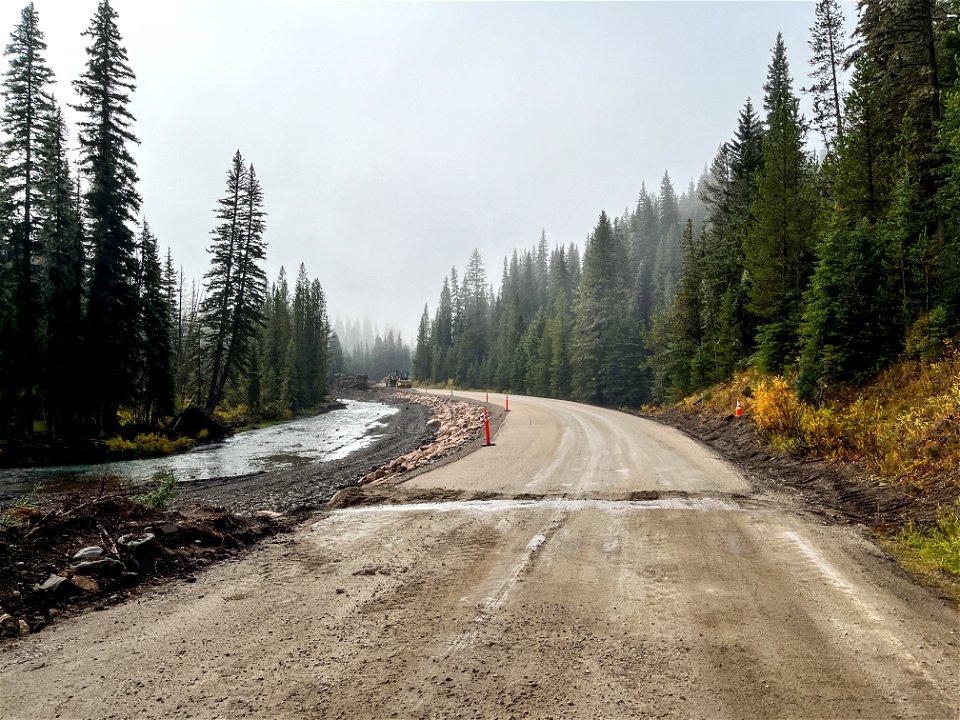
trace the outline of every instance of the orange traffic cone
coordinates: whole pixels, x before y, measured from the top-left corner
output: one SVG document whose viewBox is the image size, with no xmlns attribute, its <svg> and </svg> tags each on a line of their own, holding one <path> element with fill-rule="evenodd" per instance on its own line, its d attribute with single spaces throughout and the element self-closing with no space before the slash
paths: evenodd
<svg viewBox="0 0 960 720">
<path fill-rule="evenodd" d="M 741 417 L 743 413 L 742 402 L 738 399 L 736 405 L 735 416 L 737 417 Z"/>
</svg>

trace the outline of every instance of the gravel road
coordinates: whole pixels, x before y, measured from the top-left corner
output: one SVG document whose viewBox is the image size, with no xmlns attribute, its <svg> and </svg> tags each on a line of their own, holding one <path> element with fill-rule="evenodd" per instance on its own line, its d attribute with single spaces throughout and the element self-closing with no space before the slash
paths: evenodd
<svg viewBox="0 0 960 720">
<path fill-rule="evenodd" d="M 678 432 L 632 416 L 557 401 L 510 397 L 510 412 L 491 446 L 407 482 L 421 499 L 433 488 L 467 491 L 486 500 L 366 506 L 330 512 L 288 536 L 273 539 L 241 560 L 212 567 L 191 584 L 168 585 L 131 602 L 68 621 L 0 650 L 0 717 L 6 718 L 823 718 L 960 718 L 958 614 L 930 592 L 912 584 L 858 526 L 828 524 L 787 497 L 752 486 L 741 474 Z"/>
</svg>

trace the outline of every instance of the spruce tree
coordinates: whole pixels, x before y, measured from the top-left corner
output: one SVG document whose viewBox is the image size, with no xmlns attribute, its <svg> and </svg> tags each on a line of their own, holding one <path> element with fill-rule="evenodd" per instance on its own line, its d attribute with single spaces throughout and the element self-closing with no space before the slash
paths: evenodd
<svg viewBox="0 0 960 720">
<path fill-rule="evenodd" d="M 527 362 L 525 382 L 526 393 L 543 397 L 550 397 L 550 383 L 553 345 L 553 341 L 549 329 L 549 322 L 546 314 L 541 307 L 529 324 L 524 337 L 523 343 Z"/>
<path fill-rule="evenodd" d="M 769 66 L 766 80 L 763 86 L 764 92 L 764 109 L 767 114 L 766 120 L 769 127 L 780 98 L 786 93 L 792 94 L 792 79 L 789 72 L 789 65 L 782 33 L 778 33 L 772 53 L 772 58 Z"/>
<path fill-rule="evenodd" d="M 425 303 L 418 329 L 412 371 L 413 379 L 424 383 L 430 378 L 432 361 L 431 346 L 430 322 L 428 308 Z"/>
<path fill-rule="evenodd" d="M 630 255 L 630 266 L 632 282 L 632 301 L 634 308 L 644 325 L 648 324 L 653 311 L 655 294 L 655 268 L 658 248 L 660 243 L 660 219 L 656 199 L 647 193 L 645 184 L 642 184 L 636 207 L 632 216 Z"/>
<path fill-rule="evenodd" d="M 573 344 L 573 381 L 572 391 L 576 399 L 602 404 L 616 404 L 617 399 L 612 392 L 619 384 L 615 376 L 618 368 L 614 366 L 613 346 L 618 333 L 618 317 L 627 301 L 625 250 L 606 213 L 602 212 L 586 247 L 581 281 L 576 304 Z"/>
<path fill-rule="evenodd" d="M 328 345 L 328 377 L 332 378 L 344 372 L 345 368 L 345 361 L 344 354 L 341 342 L 336 332 L 331 332 Z"/>
<path fill-rule="evenodd" d="M 84 116 L 79 123 L 82 167 L 88 182 L 84 200 L 93 256 L 85 327 L 90 365 L 88 372 L 92 412 L 96 416 L 101 436 L 105 436 L 116 422 L 118 405 L 133 398 L 138 314 L 136 290 L 137 265 L 135 236 L 132 227 L 140 206 L 136 167 L 128 146 L 139 142 L 131 129 L 134 119 L 128 108 L 135 81 L 116 23 L 117 15 L 107 0 L 101 0 L 90 26 L 83 34 L 92 40 L 87 49 L 87 69 L 73 85 L 80 101 L 73 107 Z"/>
<path fill-rule="evenodd" d="M 707 364 L 702 356 L 704 349 L 704 327 L 703 278 L 704 269 L 702 244 L 694 239 L 692 221 L 687 221 L 681 240 L 683 255 L 683 269 L 677 295 L 672 306 L 674 343 L 683 360 L 675 367 L 671 368 L 674 383 L 683 394 L 705 384 L 710 374 L 706 369 Z"/>
<path fill-rule="evenodd" d="M 61 112 L 57 108 L 50 119 L 47 133 L 41 148 L 41 211 L 43 222 L 41 229 L 42 260 L 46 275 L 41 297 L 45 312 L 41 391 L 49 433 L 56 438 L 76 422 L 78 407 L 78 389 L 82 383 L 81 370 L 77 361 L 83 351 L 80 334 L 84 296 L 84 265 L 83 230 L 75 208 L 69 164 L 67 158 L 67 131 Z"/>
<path fill-rule="evenodd" d="M 141 271 L 139 304 L 141 336 L 141 372 L 140 395 L 141 417 L 148 424 L 172 415 L 174 407 L 174 394 L 173 357 L 170 333 L 170 306 L 165 290 L 157 240 L 150 230 L 148 223 L 144 220 L 140 241 L 140 263 Z"/>
<path fill-rule="evenodd" d="M 264 401 L 264 411 L 273 416 L 279 416 L 289 407 L 291 376 L 290 351 L 292 347 L 291 328 L 290 295 L 285 269 L 281 267 L 277 280 L 274 284 L 264 308 L 265 321 L 262 344 L 263 352 L 262 366 L 264 380 L 262 390 Z"/>
<path fill-rule="evenodd" d="M 807 90 L 813 94 L 814 123 L 819 127 L 826 147 L 830 150 L 835 150 L 835 143 L 843 140 L 842 89 L 842 75 L 848 59 L 848 49 L 843 27 L 844 18 L 837 0 L 818 0 L 815 13 L 816 20 L 811 32 L 810 46 L 813 84 Z"/>
<path fill-rule="evenodd" d="M 220 401 L 221 378 L 227 374 L 226 358 L 235 308 L 237 272 L 236 265 L 243 237 L 242 208 L 242 198 L 246 176 L 244 161 L 238 149 L 227 172 L 226 191 L 218 201 L 216 213 L 218 224 L 212 232 L 214 240 L 208 251 L 211 256 L 211 266 L 204 278 L 206 282 L 206 295 L 201 310 L 203 321 L 211 349 L 209 354 L 208 387 L 206 407 L 211 412 Z"/>
<path fill-rule="evenodd" d="M 227 173 L 227 186 L 225 194 L 218 202 L 217 218 L 220 222 L 212 233 L 215 239 L 210 251 L 212 256 L 211 268 L 205 276 L 207 283 L 207 296 L 202 307 L 204 325 L 210 346 L 208 388 L 205 408 L 211 413 L 223 399 L 228 380 L 239 383 L 250 357 L 252 342 L 259 332 L 264 319 L 262 308 L 265 298 L 266 280 L 262 265 L 266 255 L 264 212 L 262 208 L 263 194 L 253 166 L 244 168 L 242 157 L 238 150 Z"/>
<path fill-rule="evenodd" d="M 764 369 L 779 370 L 796 356 L 800 320 L 801 298 L 812 270 L 812 241 L 815 201 L 812 186 L 813 167 L 805 149 L 805 126 L 789 81 L 782 40 L 779 36 L 766 87 L 778 94 L 767 98 L 765 105 L 771 108 L 764 144 L 764 166 L 759 178 L 757 196 L 752 208 L 754 221 L 745 238 L 745 267 L 749 274 L 750 310 L 767 322 L 758 333 L 759 360 Z"/>
<path fill-rule="evenodd" d="M 550 397 L 562 399 L 568 399 L 571 395 L 572 369 L 571 356 L 571 327 L 570 314 L 568 310 L 568 302 L 564 295 L 560 294 L 556 299 L 549 325 L 548 332 L 551 341 L 550 362 Z"/>
<path fill-rule="evenodd" d="M 263 191 L 252 164 L 247 168 L 241 201 L 242 238 L 234 268 L 236 275 L 234 286 L 233 314 L 225 365 L 227 370 L 220 375 L 218 394 L 222 398 L 227 377 L 237 379 L 245 370 L 251 352 L 250 344 L 259 332 L 265 319 L 262 310 L 266 292 L 266 276 L 262 264 L 266 259 L 265 224 L 265 213 L 263 209 Z"/>
<path fill-rule="evenodd" d="M 674 294 L 681 267 L 680 237 L 682 233 L 678 200 L 668 173 L 664 173 L 661 183 L 657 206 L 659 211 L 659 228 L 660 236 L 655 258 L 653 273 L 655 279 L 655 288 L 653 296 L 654 307 L 663 306 L 670 302 Z"/>
<path fill-rule="evenodd" d="M 308 357 L 308 367 L 312 377 L 310 390 L 312 394 L 311 401 L 311 406 L 316 406 L 324 400 L 327 394 L 330 363 L 330 337 L 332 333 L 328 315 L 325 295 L 319 280 L 313 279 L 310 286 L 310 326 L 309 341 L 311 346 Z M 403 367 L 409 367 L 408 361 Z"/>
<path fill-rule="evenodd" d="M 711 174 L 703 189 L 702 198 L 708 209 L 708 215 L 702 239 L 703 324 L 704 330 L 703 346 L 713 362 L 710 378 L 714 381 L 722 381 L 730 377 L 741 360 L 750 354 L 754 342 L 755 318 L 747 309 L 747 287 L 744 270 L 744 239 L 751 230 L 754 220 L 751 212 L 757 192 L 757 176 L 763 167 L 763 139 L 765 134 L 749 98 L 739 113 L 737 130 L 733 139 L 721 146 L 711 167 Z"/>
<path fill-rule="evenodd" d="M 799 389 L 806 398 L 816 400 L 824 384 L 842 382 L 858 382 L 868 379 L 884 364 L 894 358 L 899 348 L 899 327 L 890 320 L 891 311 L 897 304 L 890 285 L 885 280 L 888 260 L 885 256 L 885 244 L 878 236 L 878 227 L 864 223 L 852 230 L 836 229 L 829 233 L 819 247 L 819 259 L 807 298 L 804 314 L 803 330 L 804 344 L 800 366 Z"/>
<path fill-rule="evenodd" d="M 444 383 L 452 376 L 450 364 L 453 342 L 453 304 L 449 281 L 445 277 L 430 333 L 432 350 L 431 369 L 430 375 L 435 382 Z"/>
<path fill-rule="evenodd" d="M 485 267 L 479 251 L 475 249 L 468 262 L 463 278 L 459 294 L 461 309 L 460 331 L 456 340 L 457 366 L 457 380 L 472 388 L 482 385 L 481 368 L 487 354 L 489 300 Z"/>
<path fill-rule="evenodd" d="M 14 429 L 19 433 L 32 434 L 36 402 L 33 392 L 38 380 L 41 315 L 40 301 L 41 273 L 38 260 L 41 250 L 41 154 L 41 145 L 53 113 L 53 103 L 48 93 L 54 76 L 43 57 L 47 47 L 38 25 L 38 16 L 31 2 L 21 11 L 21 20 L 14 30 L 5 51 L 9 66 L 3 77 L 3 108 L 0 125 L 5 137 L 0 145 L 0 190 L 8 220 L 0 241 L 6 248 L 12 308 L 4 344 L 8 347 L 2 358 L 7 364 L 0 371 L 13 397 Z"/>
</svg>

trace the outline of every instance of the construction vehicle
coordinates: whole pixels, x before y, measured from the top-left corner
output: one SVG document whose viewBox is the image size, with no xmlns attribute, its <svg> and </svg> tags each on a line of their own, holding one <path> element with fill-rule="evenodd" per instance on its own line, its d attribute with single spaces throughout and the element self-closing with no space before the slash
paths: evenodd
<svg viewBox="0 0 960 720">
<path fill-rule="evenodd" d="M 389 388 L 393 387 L 402 388 L 412 388 L 412 379 L 407 372 L 394 371 L 385 377 L 384 382 L 385 386 Z"/>
</svg>

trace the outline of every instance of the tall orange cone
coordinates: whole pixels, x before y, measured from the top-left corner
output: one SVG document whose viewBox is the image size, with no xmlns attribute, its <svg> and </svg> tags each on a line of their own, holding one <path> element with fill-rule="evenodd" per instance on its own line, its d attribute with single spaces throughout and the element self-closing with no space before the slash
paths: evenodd
<svg viewBox="0 0 960 720">
<path fill-rule="evenodd" d="M 505 394 L 505 411 L 509 413 L 509 396 Z"/>
<path fill-rule="evenodd" d="M 485 441 L 485 446 L 491 446 L 490 430 L 489 425 L 488 413 L 486 408 L 484 408 L 484 419 Z"/>
<path fill-rule="evenodd" d="M 737 417 L 741 417 L 743 413 L 742 404 L 740 400 L 738 398 L 736 405 L 735 416 Z"/>
</svg>

